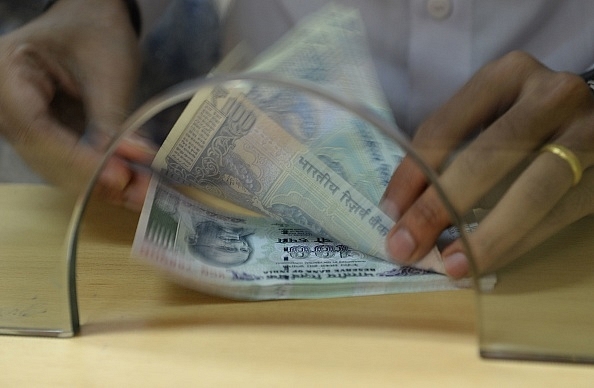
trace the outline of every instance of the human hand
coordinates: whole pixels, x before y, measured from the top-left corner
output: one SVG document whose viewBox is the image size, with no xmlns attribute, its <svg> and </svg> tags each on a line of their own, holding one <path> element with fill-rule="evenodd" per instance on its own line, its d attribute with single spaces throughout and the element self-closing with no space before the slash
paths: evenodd
<svg viewBox="0 0 594 388">
<path fill-rule="evenodd" d="M 499 268 L 535 246 L 565 226 L 594 212 L 594 169 L 589 169 L 594 163 L 594 95 L 580 76 L 550 70 L 525 53 L 515 52 L 487 65 L 477 72 L 464 87 L 420 126 L 412 142 L 419 155 L 438 175 L 438 181 L 456 213 L 462 216 L 475 207 L 487 207 L 491 209 L 475 231 L 468 235 L 468 243 L 477 271 L 482 274 Z M 387 251 L 399 264 L 412 264 L 429 251 L 442 231 L 453 222 L 435 187 L 428 183 L 422 171 L 409 155 L 395 171 L 382 200 L 382 208 L 397 221 L 387 238 Z M 446 272 L 453 278 L 467 277 L 470 271 L 466 249 L 459 238 L 442 251 Z M 561 144 L 575 154 L 583 171 L 581 181 L 574 185 L 574 173 L 566 160 L 550 152 L 537 152 L 547 143 Z M 484 130 L 467 145 L 465 140 L 480 127 Z"/>
<path fill-rule="evenodd" d="M 139 51 L 137 38 L 122 0 L 58 0 L 47 12 L 20 28 L 0 38 L 0 133 L 10 142 L 29 165 L 49 181 L 76 192 L 80 191 L 96 168 L 109 141 L 120 129 L 127 115 L 135 87 L 139 65 Z M 152 149 L 139 139 L 132 139 L 121 146 L 102 171 L 96 187 L 99 195 L 114 202 L 138 208 L 142 202 L 142 187 L 145 179 L 128 167 L 127 158 L 141 162 L 152 156 Z"/>
</svg>

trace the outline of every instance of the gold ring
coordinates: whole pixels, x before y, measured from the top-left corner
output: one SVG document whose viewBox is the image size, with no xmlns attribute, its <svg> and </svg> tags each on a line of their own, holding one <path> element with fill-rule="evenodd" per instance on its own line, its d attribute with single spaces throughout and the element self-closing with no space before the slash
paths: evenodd
<svg viewBox="0 0 594 388">
<path fill-rule="evenodd" d="M 582 169 L 581 164 L 578 158 L 571 150 L 564 146 L 557 144 L 550 143 L 544 146 L 540 150 L 541 153 L 545 152 L 549 152 L 559 157 L 568 163 L 573 173 L 573 181 L 572 186 L 576 185 L 580 182 L 582 175 Z"/>
</svg>

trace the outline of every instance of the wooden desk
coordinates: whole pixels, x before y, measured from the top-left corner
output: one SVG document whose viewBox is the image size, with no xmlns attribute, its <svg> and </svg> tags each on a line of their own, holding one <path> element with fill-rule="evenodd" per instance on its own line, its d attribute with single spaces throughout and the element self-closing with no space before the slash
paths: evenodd
<svg viewBox="0 0 594 388">
<path fill-rule="evenodd" d="M 78 286 L 82 328 L 80 336 L 70 339 L 58 339 L 0 336 L 0 387 L 47 386 L 73 387 L 104 386 L 365 386 L 440 386 L 593 386 L 594 367 L 540 363 L 483 360 L 479 358 L 475 327 L 475 296 L 471 290 L 462 291 L 365 297 L 309 301 L 235 302 L 203 295 L 177 286 L 146 265 L 129 259 L 128 255 L 138 216 L 124 210 L 95 203 L 89 209 L 79 245 Z M 22 217 L 31 217 L 43 222 L 45 212 L 52 211 L 37 198 L 51 197 L 59 200 L 60 194 L 48 187 L 0 185 L 0 214 L 16 214 L 4 210 L 18 208 Z M 4 219 L 0 226 L 0 235 L 10 222 Z M 44 250 L 32 240 L 32 248 Z"/>
</svg>

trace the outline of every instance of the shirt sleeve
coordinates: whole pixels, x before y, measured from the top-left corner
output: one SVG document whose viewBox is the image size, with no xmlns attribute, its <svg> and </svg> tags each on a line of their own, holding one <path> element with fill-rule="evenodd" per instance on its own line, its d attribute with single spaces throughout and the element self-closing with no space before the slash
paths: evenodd
<svg viewBox="0 0 594 388">
<path fill-rule="evenodd" d="M 161 14 L 163 14 L 165 10 L 174 0 L 137 0 L 141 16 L 142 24 L 143 28 L 142 35 L 143 39 L 146 36 L 147 32 L 152 30 L 152 29 L 158 21 Z"/>
</svg>

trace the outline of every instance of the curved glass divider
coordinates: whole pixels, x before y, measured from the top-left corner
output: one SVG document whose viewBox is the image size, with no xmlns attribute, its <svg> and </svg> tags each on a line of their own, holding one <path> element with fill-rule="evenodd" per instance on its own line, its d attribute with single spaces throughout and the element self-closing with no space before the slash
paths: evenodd
<svg viewBox="0 0 594 388">
<path fill-rule="evenodd" d="M 497 272 L 497 285 L 493 290 L 485 291 L 478 289 L 477 298 L 478 304 L 480 355 L 485 358 L 580 363 L 594 363 L 594 259 L 594 238 L 594 218 L 587 217 L 565 228 L 516 260 Z"/>
<path fill-rule="evenodd" d="M 328 197 L 333 197 L 335 202 L 349 203 L 352 207 L 359 203 L 360 218 L 371 217 L 364 213 L 365 208 L 370 207 L 376 209 L 384 187 L 377 187 L 377 180 L 372 180 L 372 175 L 377 174 L 376 167 L 373 162 L 363 163 L 369 171 L 358 171 L 358 177 L 364 176 L 364 179 L 352 179 L 347 177 L 352 171 L 345 173 L 339 169 L 323 170 L 328 166 L 334 166 L 330 161 L 327 165 L 317 164 L 319 158 L 345 158 L 338 163 L 349 163 L 348 159 L 357 157 L 357 152 L 345 152 L 338 147 L 340 155 L 328 156 L 328 144 L 311 134 L 306 134 L 307 130 L 323 132 L 321 135 L 336 134 L 337 124 L 344 135 L 348 129 L 343 124 L 345 119 L 350 120 L 356 119 L 356 125 L 346 125 L 353 130 L 363 131 L 361 124 L 371 128 L 384 140 L 384 146 L 388 143 L 398 144 L 400 151 L 405 152 L 415 160 L 431 182 L 436 182 L 436 174 L 422 162 L 410 145 L 406 137 L 382 114 L 382 110 L 366 106 L 313 83 L 301 80 L 296 81 L 269 74 L 257 73 L 235 75 L 217 75 L 210 78 L 193 80 L 149 103 L 135 113 L 127 123 L 127 130 L 111 145 L 104 161 L 112 154 L 122 140 L 133 133 L 141 131 L 146 134 L 147 128 L 153 130 L 156 125 L 170 137 L 173 132 L 175 141 L 165 140 L 164 144 L 157 143 L 161 150 L 173 147 L 178 143 L 199 142 L 204 140 L 187 138 L 180 142 L 179 124 L 183 122 L 182 128 L 187 128 L 193 119 L 204 116 L 206 124 L 221 123 L 225 118 L 216 116 L 213 106 L 205 108 L 204 101 L 212 102 L 217 99 L 217 110 L 230 109 L 227 113 L 231 122 L 234 115 L 240 117 L 239 111 L 234 111 L 238 101 L 264 117 L 257 116 L 263 132 L 258 134 L 261 138 L 252 137 L 249 143 L 242 144 L 238 141 L 235 147 L 250 148 L 250 144 L 263 143 L 272 138 L 277 139 L 282 146 L 277 147 L 278 153 L 277 157 L 290 158 L 300 161 L 300 165 L 286 167 L 300 169 L 301 179 L 306 179 L 305 175 L 310 175 L 311 180 L 317 180 L 325 185 L 326 194 L 318 194 L 317 200 L 328 202 Z M 151 165 L 135 166 L 141 170 L 150 173 L 169 191 L 179 193 L 184 197 L 192 197 L 208 203 L 214 198 L 226 200 L 223 211 L 229 209 L 229 204 L 240 202 L 241 211 L 247 208 L 247 212 L 252 214 L 270 212 L 273 206 L 267 206 L 261 198 L 253 198 L 246 202 L 241 202 L 243 197 L 234 198 L 228 197 L 239 191 L 245 198 L 246 190 L 236 190 L 241 179 L 241 174 L 233 178 L 227 177 L 223 182 L 234 182 L 234 187 L 224 187 L 225 183 L 209 183 L 208 179 L 204 179 L 198 183 L 190 181 L 197 178 L 189 169 L 182 174 L 178 173 L 187 156 L 181 157 L 181 161 L 171 162 L 175 152 L 170 149 L 167 153 L 167 160 L 158 153 Z M 95 182 L 100 173 L 100 167 L 88 188 L 79 199 L 77 211 L 73 216 L 69 245 L 69 257 L 73 263 L 76 255 L 80 225 Z M 201 278 L 199 290 L 222 295 L 247 299 L 258 298 L 253 295 L 236 289 L 227 288 L 217 289 L 205 289 Z M 168 110 L 186 100 L 194 96 L 183 113 L 179 116 L 179 111 L 173 114 L 173 121 L 177 120 L 177 125 L 157 117 L 160 112 Z M 252 163 L 260 163 L 261 170 L 266 170 L 271 166 L 263 164 L 261 156 L 251 161 L 234 159 L 233 164 L 242 166 L 249 170 Z M 185 274 L 173 271 L 168 268 L 161 268 L 181 282 L 196 288 L 197 282 L 193 279 L 187 280 Z M 385 234 L 378 238 L 374 247 L 357 247 L 357 250 L 378 249 L 376 255 L 383 254 Z M 343 188 L 332 196 L 328 191 L 331 184 L 336 184 L 340 181 L 350 189 Z M 462 225 L 461 217 L 454 213 L 450 204 L 444 199 L 444 206 L 452 213 L 452 219 L 456 220 L 456 225 Z M 307 118 L 290 115 L 297 109 L 303 109 L 312 114 Z M 212 185 L 210 194 L 202 192 L 197 194 L 194 186 L 198 186 L 202 191 L 204 182 Z M 284 129 L 293 124 L 296 128 L 304 133 L 285 133 Z M 321 222 L 313 223 L 314 227 L 319 225 L 325 232 L 324 217 Z M 292 194 L 284 195 L 275 193 L 291 202 Z M 356 198 L 370 198 L 369 202 L 362 203 Z M 241 125 L 228 125 L 241 132 Z M 347 229 L 346 238 L 351 238 L 357 233 L 349 233 Z M 311 188 L 305 188 L 302 192 L 316 192 Z M 465 227 L 460 227 L 462 237 L 465 237 Z M 362 197 L 355 197 L 358 192 L 366 192 Z M 387 175 L 388 180 L 393 170 L 393 165 Z M 304 154 L 299 158 L 293 156 L 300 152 Z M 267 132 L 273 126 L 273 131 L 284 130 L 280 132 Z M 336 241 L 342 241 L 340 237 L 333 236 Z M 323 285 L 312 289 L 323 290 Z M 304 136 L 296 143 L 294 138 Z M 332 295 L 333 291 L 320 291 Z M 438 192 L 443 196 L 443 192 L 437 187 Z M 255 202 L 259 207 L 250 207 Z M 249 104 L 257 100 L 253 107 Z M 281 298 L 288 295 L 280 293 Z M 206 125 L 193 123 L 194 126 Z M 231 137 L 238 137 L 237 132 Z M 275 186 L 282 186 L 278 181 Z M 280 208 L 275 205 L 274 211 Z M 196 163 L 196 158 L 190 163 Z M 285 180 L 282 185 L 288 185 Z M 280 292 L 278 286 L 275 292 Z M 331 202 L 327 207 L 332 208 Z M 250 132 L 249 136 L 256 136 Z M 309 155 L 313 159 L 306 159 Z M 154 260 L 151 264 L 158 264 Z M 247 96 L 245 101 L 242 96 Z M 266 114 L 261 114 L 264 109 Z M 321 116 L 314 117 L 317 113 Z M 212 130 L 207 128 L 202 131 Z M 352 170 L 352 166 L 346 169 Z M 326 173 L 325 179 L 322 173 Z M 301 221 L 297 216 L 297 222 Z M 172 164 L 175 168 L 171 169 Z"/>
<path fill-rule="evenodd" d="M 276 113 L 289 112 L 297 106 L 303 108 L 308 103 L 292 92 L 323 102 L 323 109 L 317 108 L 332 123 L 324 104 L 330 104 L 365 122 L 382 133 L 389 141 L 399 145 L 416 163 L 436 189 L 460 234 L 470 260 L 477 300 L 480 355 L 487 358 L 498 358 L 574 362 L 592 362 L 594 351 L 594 316 L 592 306 L 594 291 L 594 262 L 590 259 L 594 249 L 593 239 L 589 238 L 594 227 L 594 219 L 586 218 L 566 228 L 537 247 L 497 272 L 497 285 L 493 288 L 482 288 L 482 277 L 477 275 L 477 266 L 467 240 L 469 226 L 481 218 L 478 210 L 474 211 L 474 219 L 456 214 L 447 197 L 439 185 L 436 173 L 423 162 L 404 135 L 377 110 L 327 90 L 311 82 L 289 80 L 268 74 L 248 74 L 220 76 L 193 81 L 141 109 L 129 121 L 128 130 L 113 144 L 108 154 L 114 151 L 119 141 L 140 128 L 159 112 L 205 91 L 212 92 L 213 88 L 251 92 L 250 98 L 261 98 L 265 101 L 274 101 Z M 79 224 L 92 188 L 92 183 L 79 201 L 78 211 L 73 219 L 70 243 L 70 261 L 74 262 Z M 169 174 L 158 163 L 144 168 L 162 179 L 171 189 L 185 192 L 184 183 Z M 283 99 L 279 89 L 292 91 L 288 100 Z M 309 144 L 312 149 L 321 149 L 319 144 Z M 285 118 L 288 125 L 294 117 Z M 304 164 L 304 168 L 310 168 L 310 164 Z"/>
<path fill-rule="evenodd" d="M 76 196 L 66 195 L 54 188 L 41 185 L 20 185 L 11 183 L 4 186 L 0 200 L 2 211 L 3 223 L 0 235 L 0 313 L 0 334 L 13 335 L 55 337 L 71 337 L 78 329 L 78 324 L 74 284 L 70 264 L 64 250 L 64 237 L 67 233 L 71 213 L 75 205 Z"/>
</svg>

